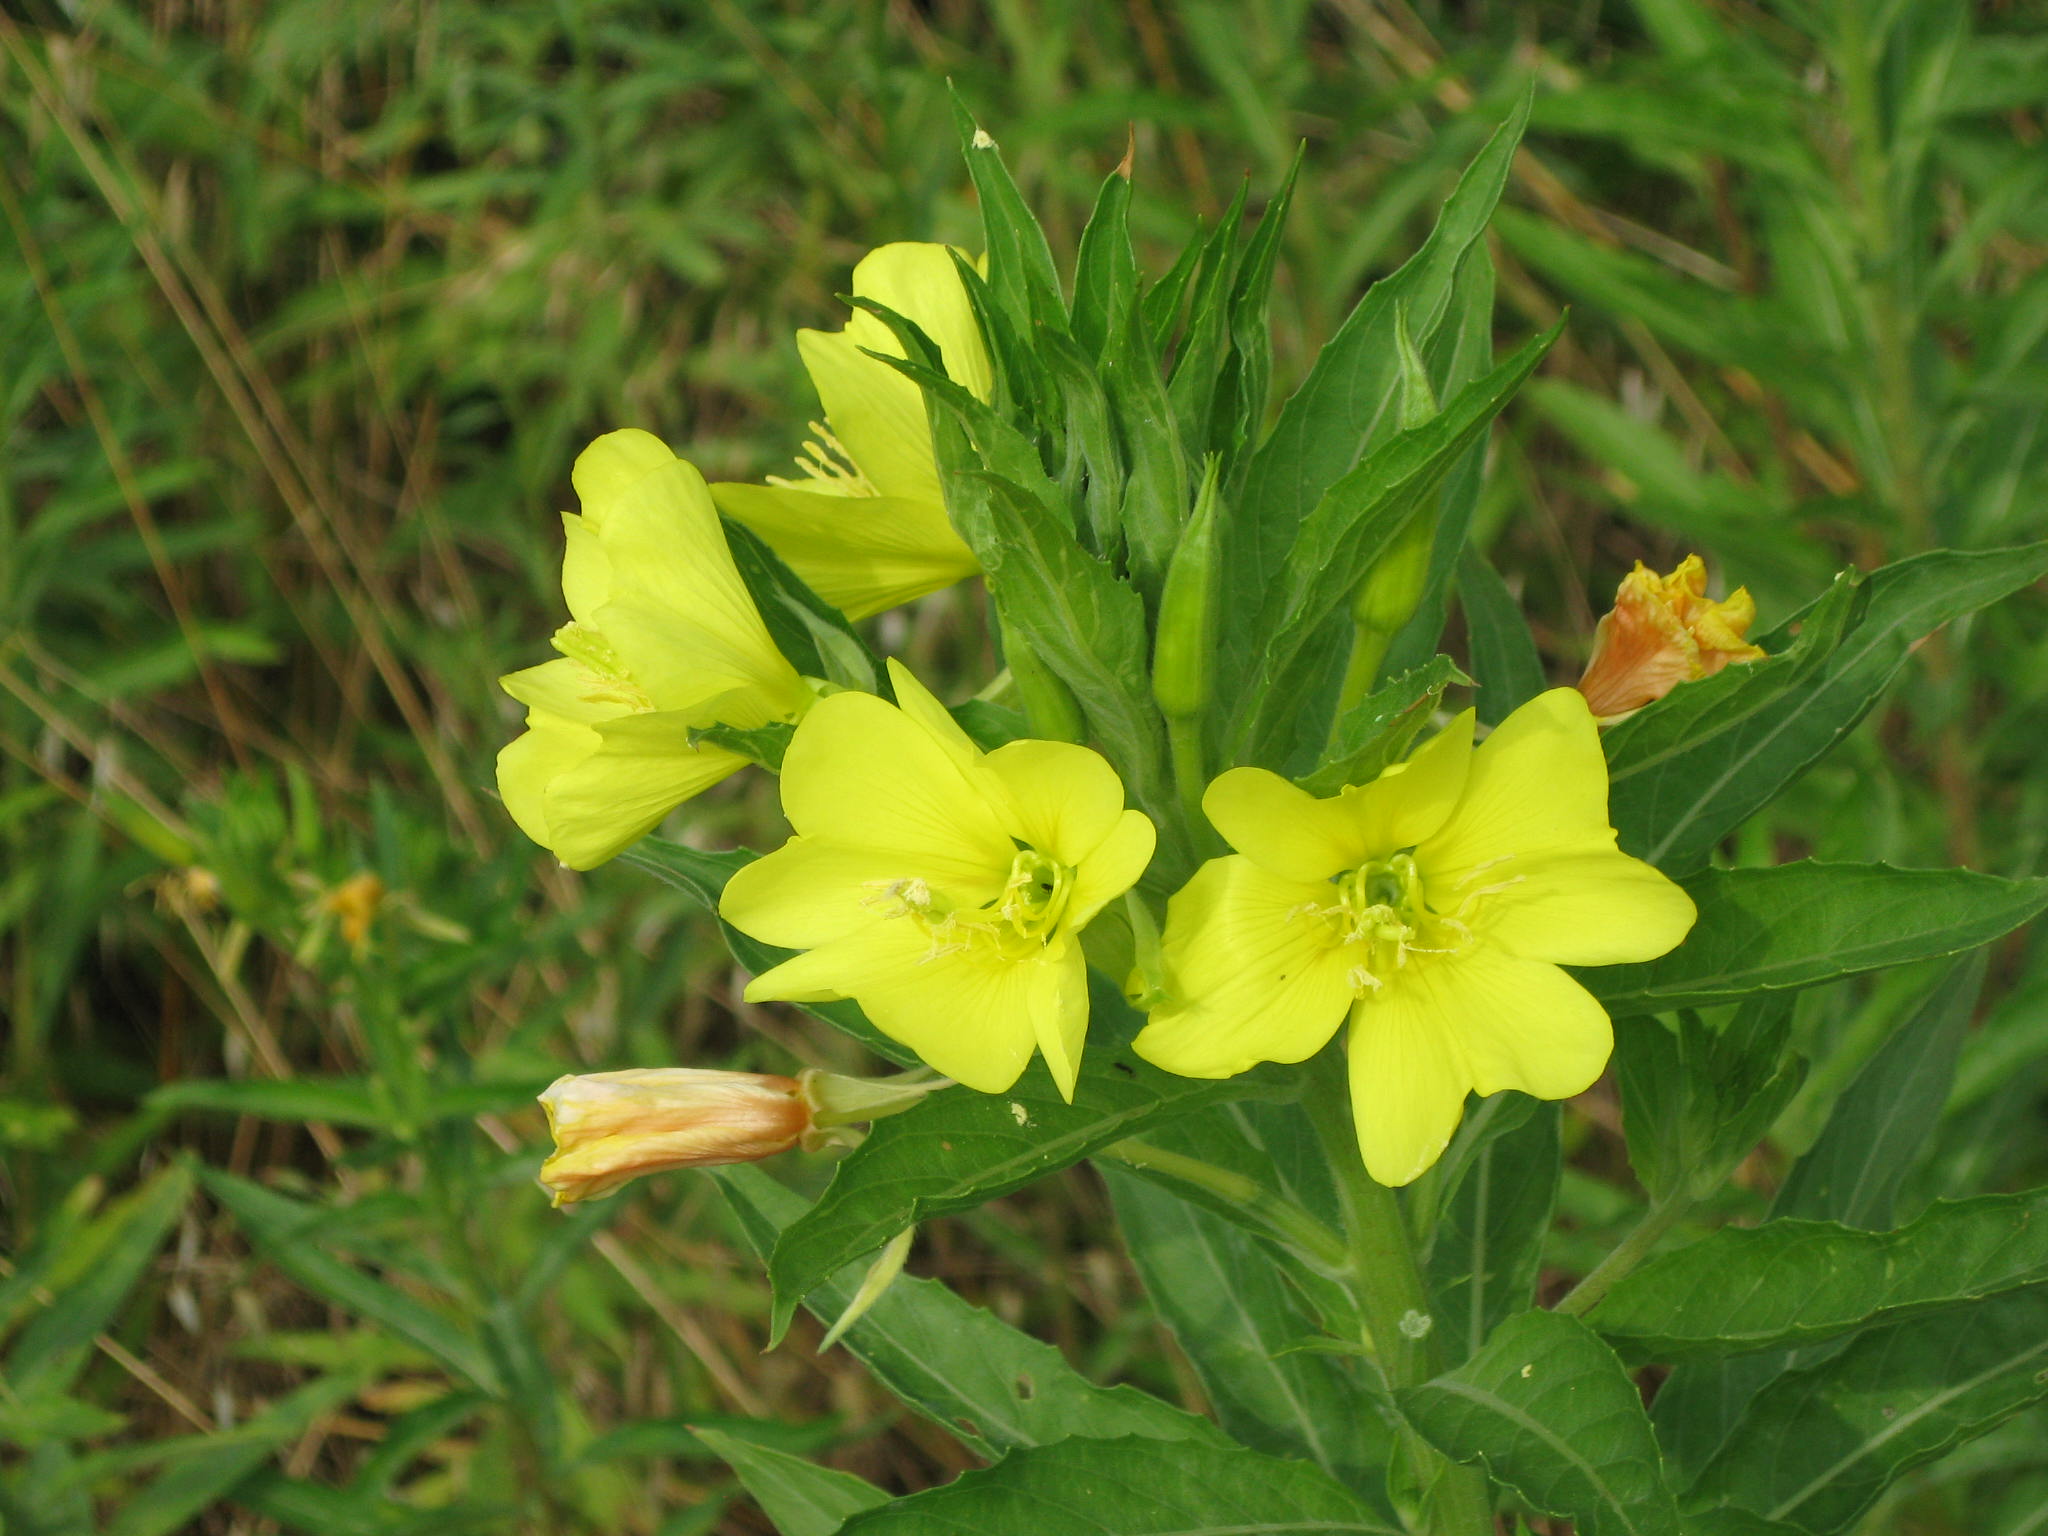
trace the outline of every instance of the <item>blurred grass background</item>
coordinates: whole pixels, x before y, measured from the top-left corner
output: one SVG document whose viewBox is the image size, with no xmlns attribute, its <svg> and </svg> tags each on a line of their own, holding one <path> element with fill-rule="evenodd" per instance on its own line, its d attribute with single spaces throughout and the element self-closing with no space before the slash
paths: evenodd
<svg viewBox="0 0 2048 1536">
<path fill-rule="evenodd" d="M 1618 577 L 1698 547 L 1776 623 L 1840 567 L 2048 533 L 2048 16 L 2029 4 L 1312 0 L 693 0 L 689 4 L 447 0 L 29 0 L 0 12 L 0 900 L 0 1526 L 10 1533 L 765 1532 L 686 1423 L 715 1423 L 909 1489 L 950 1477 L 965 1454 L 810 1343 L 758 1355 L 765 1292 L 706 1179 L 677 1175 L 565 1217 L 530 1184 L 545 1134 L 530 1099 L 558 1071 L 630 1065 L 860 1066 L 843 1041 L 740 1003 L 730 963 L 691 910 L 629 869 L 571 876 L 520 839 L 491 798 L 491 757 L 518 724 L 494 677 L 543 657 L 574 452 L 613 426 L 648 426 L 718 479 L 780 469 L 815 411 L 790 333 L 839 323 L 848 268 L 873 243 L 976 237 L 943 85 L 955 81 L 1068 251 L 1100 179 L 1135 142 L 1138 232 L 1156 258 L 1250 179 L 1259 199 L 1308 146 L 1276 300 L 1283 381 L 1420 235 L 1450 179 L 1533 73 L 1537 116 L 1495 235 L 1504 340 L 1575 310 L 1567 339 L 1499 434 L 1478 536 L 1521 595 L 1556 679 L 1572 678 Z M 1928 642 L 1907 683 L 1846 748 L 1746 834 L 1745 858 L 1828 855 L 2038 872 L 2048 831 L 2048 645 L 2034 593 Z M 924 1234 L 914 1263 L 1061 1345 L 1088 1370 L 1200 1403 L 1120 1254 L 1098 1186 L 1079 1173 Z M 2039 1183 L 2048 1167 L 2048 970 L 2023 938 L 1997 955 L 1998 989 L 1966 1051 L 1927 1192 Z M 2018 1536 L 2048 1497 L 2048 1424 L 2036 1413 L 1881 1506 L 1867 1529 Z M 1795 1149 L 1910 995 L 1912 977 L 1816 993 L 1801 1014 L 1820 1067 L 1780 1134 Z M 1584 1100 L 1556 1262 L 1598 1251 L 1632 1190 L 1606 1091 Z M 884 643 L 932 665 L 958 653 L 977 599 L 959 591 L 882 622 Z M 686 835 L 713 845 L 774 836 L 772 787 L 754 778 L 689 808 Z"/>
</svg>

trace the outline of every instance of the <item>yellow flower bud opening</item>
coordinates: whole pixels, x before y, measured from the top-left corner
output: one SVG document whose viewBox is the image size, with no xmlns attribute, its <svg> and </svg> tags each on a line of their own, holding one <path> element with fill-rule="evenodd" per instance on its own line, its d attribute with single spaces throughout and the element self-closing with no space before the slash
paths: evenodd
<svg viewBox="0 0 2048 1536">
<path fill-rule="evenodd" d="M 1762 660 L 1767 653 L 1744 638 L 1755 617 L 1755 602 L 1742 587 L 1719 602 L 1706 598 L 1707 570 L 1699 555 L 1689 555 L 1670 575 L 1661 577 L 1639 562 L 1617 589 L 1614 607 L 1596 626 L 1592 656 L 1577 686 L 1600 721 L 1607 724 L 1661 698 L 1680 683 L 1713 675 L 1731 664 Z"/>
<path fill-rule="evenodd" d="M 672 1170 L 761 1160 L 796 1147 L 812 1129 L 812 1110 L 797 1080 L 777 1075 L 684 1068 L 658 1068 L 562 1076 L 540 1096 L 557 1148 L 540 1169 L 539 1180 L 558 1206 L 609 1195 L 636 1177 Z"/>
</svg>

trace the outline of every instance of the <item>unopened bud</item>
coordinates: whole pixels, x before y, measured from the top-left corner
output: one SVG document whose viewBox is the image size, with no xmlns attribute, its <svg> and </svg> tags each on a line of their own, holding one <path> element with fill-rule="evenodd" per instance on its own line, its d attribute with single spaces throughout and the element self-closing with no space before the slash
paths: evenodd
<svg viewBox="0 0 2048 1536">
<path fill-rule="evenodd" d="M 1614 607 L 1596 626 L 1592 656 L 1577 686 L 1597 718 L 1608 723 L 1663 697 L 1679 683 L 1713 675 L 1730 664 L 1760 661 L 1767 653 L 1743 639 L 1756 614 L 1754 601 L 1744 588 L 1717 602 L 1706 597 L 1706 569 L 1699 555 L 1689 555 L 1669 576 L 1659 576 L 1639 562 L 1617 591 Z"/>
<path fill-rule="evenodd" d="M 812 1130 L 812 1110 L 797 1080 L 777 1075 L 683 1068 L 657 1068 L 561 1076 L 540 1096 L 557 1148 L 541 1167 L 539 1178 L 558 1206 L 608 1195 L 638 1176 L 676 1169 L 755 1161 L 792 1149 Z"/>
<path fill-rule="evenodd" d="M 1209 701 L 1217 616 L 1219 569 L 1217 538 L 1220 462 L 1214 454 L 1208 459 L 1196 503 L 1170 560 L 1159 603 L 1151 688 L 1160 710 L 1168 719 L 1189 719 L 1202 713 Z"/>
</svg>

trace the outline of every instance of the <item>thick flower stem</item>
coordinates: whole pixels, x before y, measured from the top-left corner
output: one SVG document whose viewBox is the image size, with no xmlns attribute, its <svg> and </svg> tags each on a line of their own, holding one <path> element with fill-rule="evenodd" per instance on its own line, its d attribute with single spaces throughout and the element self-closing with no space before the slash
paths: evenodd
<svg viewBox="0 0 2048 1536">
<path fill-rule="evenodd" d="M 1635 1268 L 1694 1203 L 1690 1195 L 1681 1190 L 1667 1195 L 1652 1206 L 1642 1219 L 1575 1288 L 1556 1303 L 1554 1310 L 1573 1315 L 1583 1314 L 1599 1302 L 1615 1284 Z"/>
<path fill-rule="evenodd" d="M 1174 778 L 1181 808 L 1190 837 L 1198 848 L 1203 845 L 1208 825 L 1202 809 L 1202 798 L 1207 782 L 1202 739 L 1202 723 L 1200 715 L 1168 717 L 1167 722 Z"/>
<path fill-rule="evenodd" d="M 1366 1338 L 1391 1390 L 1420 1385 L 1445 1367 L 1427 1296 L 1397 1196 L 1366 1173 L 1356 1139 L 1339 1064 L 1327 1058 L 1314 1066 L 1307 1106 L 1337 1184 L 1351 1256 L 1348 1277 L 1364 1321 Z M 1421 1536 L 1492 1536 L 1496 1529 L 1486 1479 L 1477 1468 L 1452 1463 L 1409 1427 L 1403 1431 L 1412 1465 L 1433 1490 Z"/>
</svg>

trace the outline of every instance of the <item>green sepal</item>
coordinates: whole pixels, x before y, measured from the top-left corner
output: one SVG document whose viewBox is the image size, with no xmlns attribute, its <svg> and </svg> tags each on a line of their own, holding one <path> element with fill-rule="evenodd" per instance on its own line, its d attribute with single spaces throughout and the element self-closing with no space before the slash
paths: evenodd
<svg viewBox="0 0 2048 1536">
<path fill-rule="evenodd" d="M 1139 306 L 1140 275 L 1128 228 L 1131 181 L 1127 162 L 1106 178 L 1078 243 L 1071 314 L 1072 339 L 1089 359 L 1099 358 L 1123 318 Z"/>
<path fill-rule="evenodd" d="M 691 728 L 688 733 L 689 744 L 693 747 L 706 743 L 733 752 L 772 772 L 780 773 L 784 753 L 796 729 L 788 722 L 776 721 L 757 728 L 745 729 L 721 723 Z"/>
</svg>

